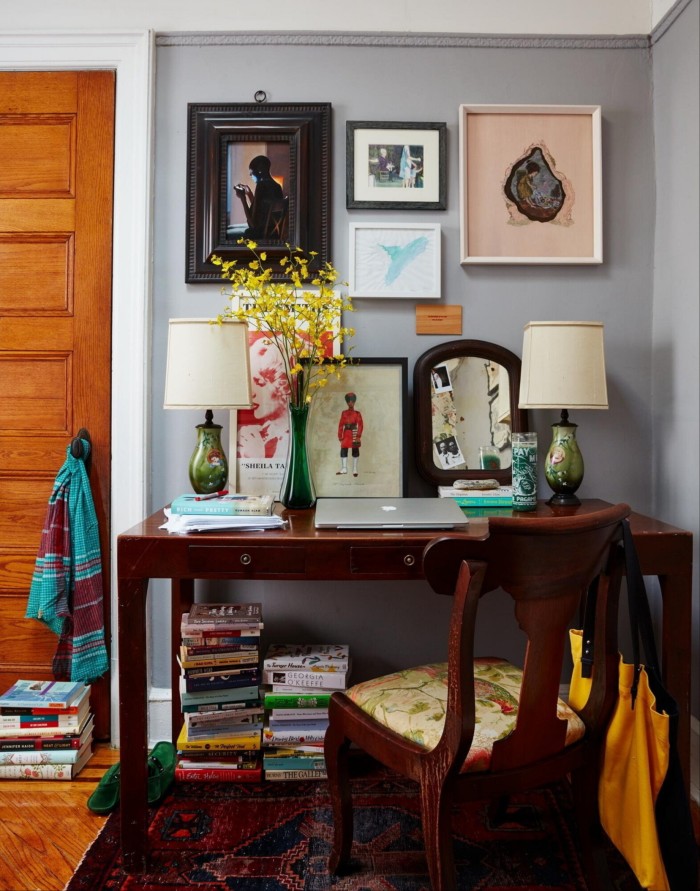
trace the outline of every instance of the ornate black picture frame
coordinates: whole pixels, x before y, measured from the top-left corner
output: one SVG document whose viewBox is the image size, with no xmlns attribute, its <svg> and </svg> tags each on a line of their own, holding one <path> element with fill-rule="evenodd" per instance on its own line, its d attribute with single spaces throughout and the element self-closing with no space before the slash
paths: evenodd
<svg viewBox="0 0 700 891">
<path fill-rule="evenodd" d="M 331 103 L 310 104 L 244 104 L 238 105 L 188 104 L 188 125 L 186 283 L 222 281 L 219 269 L 209 261 L 214 253 L 226 260 L 247 257 L 247 249 L 237 241 L 242 237 L 250 237 L 263 247 L 273 264 L 287 254 L 286 243 L 319 253 L 321 262 L 328 262 L 331 239 L 330 193 Z M 254 221 L 250 211 L 253 197 L 264 178 L 266 185 L 265 203 L 259 199 Z"/>
<path fill-rule="evenodd" d="M 346 208 L 393 210 L 446 210 L 446 123 L 348 121 L 346 127 Z"/>
</svg>

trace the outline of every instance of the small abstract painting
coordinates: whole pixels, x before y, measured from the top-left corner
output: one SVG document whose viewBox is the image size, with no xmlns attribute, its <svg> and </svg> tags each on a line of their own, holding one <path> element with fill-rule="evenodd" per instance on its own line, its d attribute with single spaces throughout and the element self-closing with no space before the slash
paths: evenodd
<svg viewBox="0 0 700 891">
<path fill-rule="evenodd" d="M 362 223 L 350 225 L 350 265 L 351 269 L 350 292 L 352 297 L 401 297 L 425 299 L 440 298 L 440 226 L 435 224 L 414 225 L 408 224 L 378 224 Z"/>
</svg>

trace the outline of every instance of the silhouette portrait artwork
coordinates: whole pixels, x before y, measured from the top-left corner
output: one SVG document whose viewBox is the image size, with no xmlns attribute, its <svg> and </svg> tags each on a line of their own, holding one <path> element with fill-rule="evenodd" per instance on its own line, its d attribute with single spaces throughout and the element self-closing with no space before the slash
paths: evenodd
<svg viewBox="0 0 700 891">
<path fill-rule="evenodd" d="M 254 184 L 254 191 L 247 183 L 239 183 L 234 186 L 234 193 L 242 204 L 248 227 L 242 232 L 244 238 L 279 239 L 283 236 L 283 226 L 286 214 L 286 201 L 282 187 L 272 176 L 270 159 L 264 155 L 258 155 L 250 161 L 249 174 Z"/>
</svg>

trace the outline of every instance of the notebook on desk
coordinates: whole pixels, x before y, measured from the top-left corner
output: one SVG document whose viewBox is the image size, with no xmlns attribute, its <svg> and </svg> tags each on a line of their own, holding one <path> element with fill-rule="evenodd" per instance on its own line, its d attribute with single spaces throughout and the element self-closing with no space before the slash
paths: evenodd
<svg viewBox="0 0 700 891">
<path fill-rule="evenodd" d="M 449 529 L 466 525 L 468 520 L 458 504 L 453 499 L 435 498 L 383 498 L 375 497 L 351 498 L 319 498 L 316 503 L 315 520 L 315 528 L 348 529 Z"/>
</svg>

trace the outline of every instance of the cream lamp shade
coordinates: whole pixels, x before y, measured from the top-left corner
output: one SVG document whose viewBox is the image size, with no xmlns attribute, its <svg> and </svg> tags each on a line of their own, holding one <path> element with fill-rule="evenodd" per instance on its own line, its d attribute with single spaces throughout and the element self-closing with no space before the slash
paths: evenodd
<svg viewBox="0 0 700 891">
<path fill-rule="evenodd" d="M 519 407 L 527 409 L 561 409 L 561 419 L 552 424 L 552 441 L 544 462 L 546 480 L 554 493 L 548 504 L 560 507 L 575 507 L 581 504 L 575 493 L 583 480 L 584 465 L 576 434 L 577 424 L 569 420 L 568 409 L 606 409 L 608 405 L 604 355 L 603 324 L 599 322 L 567 321 L 529 322 L 525 327 L 524 334 Z"/>
<path fill-rule="evenodd" d="M 197 425 L 197 443 L 189 462 L 189 479 L 196 494 L 212 497 L 224 492 L 228 477 L 228 461 L 221 442 L 221 425 L 213 422 L 213 409 L 237 409 L 250 407 L 252 389 L 247 324 L 231 321 L 213 323 L 206 319 L 181 318 L 169 320 L 169 326 L 164 403 L 165 409 L 206 409 L 205 422 Z M 232 429 L 236 423 L 232 418 Z"/>
<path fill-rule="evenodd" d="M 604 355 L 603 324 L 599 322 L 575 322 L 546 321 L 527 323 L 524 333 L 519 408 L 557 408 L 606 409 L 608 405 Z"/>
<path fill-rule="evenodd" d="M 234 409 L 250 407 L 252 390 L 247 325 L 229 320 L 216 325 L 208 319 L 188 318 L 169 319 L 164 408 L 171 409 L 221 408 Z"/>
</svg>

